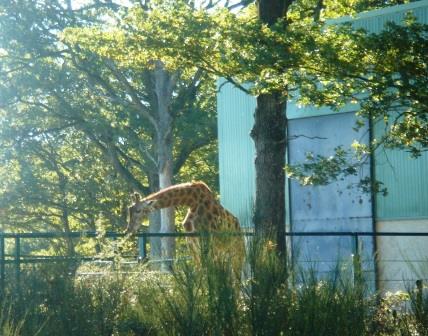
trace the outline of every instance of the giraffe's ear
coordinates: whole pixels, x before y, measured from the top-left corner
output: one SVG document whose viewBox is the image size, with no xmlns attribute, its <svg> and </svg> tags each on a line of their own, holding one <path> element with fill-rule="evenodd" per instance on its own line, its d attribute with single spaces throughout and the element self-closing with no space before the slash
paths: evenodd
<svg viewBox="0 0 428 336">
<path fill-rule="evenodd" d="M 133 203 L 139 203 L 141 198 L 140 194 L 136 192 L 131 196 Z"/>
</svg>

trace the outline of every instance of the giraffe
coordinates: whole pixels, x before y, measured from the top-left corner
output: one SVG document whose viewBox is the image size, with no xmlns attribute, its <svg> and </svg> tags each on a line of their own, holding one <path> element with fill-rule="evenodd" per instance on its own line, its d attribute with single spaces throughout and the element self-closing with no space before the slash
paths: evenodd
<svg viewBox="0 0 428 336">
<path fill-rule="evenodd" d="M 152 194 L 142 199 L 138 193 L 134 194 L 133 203 L 129 208 L 129 220 L 126 232 L 130 234 L 137 232 L 142 223 L 143 219 L 152 211 L 164 208 L 180 206 L 184 206 L 188 207 L 188 212 L 182 224 L 186 232 L 221 232 L 240 233 L 241 231 L 238 219 L 221 205 L 207 185 L 202 182 L 192 182 L 174 185 Z M 220 254 L 229 258 L 233 271 L 238 275 L 241 271 L 245 252 L 244 237 L 238 234 L 231 237 L 225 237 L 215 238 L 211 241 L 219 246 L 214 246 L 216 254 Z M 196 261 L 199 261 L 200 250 L 199 239 L 194 237 L 190 237 L 186 239 Z"/>
</svg>

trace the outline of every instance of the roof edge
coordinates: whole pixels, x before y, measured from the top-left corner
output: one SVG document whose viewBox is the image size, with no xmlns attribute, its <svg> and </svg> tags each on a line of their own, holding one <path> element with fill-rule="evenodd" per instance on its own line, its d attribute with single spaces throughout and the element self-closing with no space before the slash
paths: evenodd
<svg viewBox="0 0 428 336">
<path fill-rule="evenodd" d="M 400 5 L 396 5 L 384 8 L 377 9 L 369 11 L 359 13 L 354 16 L 343 16 L 335 19 L 331 19 L 326 21 L 327 24 L 337 24 L 354 21 L 362 19 L 372 18 L 377 16 L 381 16 L 398 12 L 408 11 L 414 9 L 422 7 L 428 7 L 428 0 L 422 0 L 418 1 Z"/>
</svg>

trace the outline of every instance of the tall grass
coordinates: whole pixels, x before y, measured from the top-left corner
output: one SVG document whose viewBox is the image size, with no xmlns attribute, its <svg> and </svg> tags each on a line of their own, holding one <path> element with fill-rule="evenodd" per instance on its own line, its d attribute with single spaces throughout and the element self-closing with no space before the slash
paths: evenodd
<svg viewBox="0 0 428 336">
<path fill-rule="evenodd" d="M 85 277 L 74 276 L 70 271 L 70 265 L 65 263 L 47 264 L 29 269 L 24 269 L 21 275 L 21 283 L 19 293 L 11 291 L 12 307 L 12 315 L 14 322 L 19 323 L 19 335 L 35 335 L 35 330 L 40 330 L 40 335 L 47 336 L 70 335 L 104 336 L 116 334 L 129 306 L 130 288 L 126 285 L 127 277 L 119 272 L 111 272 L 97 276 Z"/>
<path fill-rule="evenodd" d="M 428 294 L 426 290 L 427 289 L 423 284 L 422 280 L 418 280 L 416 290 L 413 291 L 409 290 L 410 308 L 415 319 L 415 324 L 417 332 L 421 335 L 428 335 Z"/>
<path fill-rule="evenodd" d="M 313 335 L 337 336 L 369 335 L 370 316 L 374 302 L 367 297 L 364 281 L 357 284 L 343 277 L 339 268 L 332 270 L 331 275 L 321 281 L 315 271 L 301 272 L 299 277 L 292 276 L 285 263 L 268 244 L 256 242 L 251 245 L 247 258 L 251 268 L 250 278 L 244 279 L 237 279 L 226 258 L 208 258 L 212 253 L 205 251 L 201 258 L 202 264 L 197 266 L 184 262 L 176 265 L 168 283 L 164 282 L 155 287 L 153 296 L 148 296 L 146 292 L 139 298 L 140 316 L 151 316 L 158 334 L 163 335 Z M 298 283 L 292 283 L 298 277 Z M 149 307 L 156 307 L 155 311 Z"/>
<path fill-rule="evenodd" d="M 0 335 L 5 336 L 17 336 L 21 335 L 21 331 L 24 323 L 24 319 L 18 320 L 14 318 L 13 311 L 11 306 L 4 302 L 1 310 L 0 311 Z M 36 332 L 34 335 L 38 334 Z"/>
<path fill-rule="evenodd" d="M 370 336 L 427 335 L 428 297 L 423 290 L 382 298 L 367 292 L 363 274 L 350 278 L 350 273 L 337 266 L 321 278 L 315 268 L 307 270 L 290 269 L 291 263 L 279 256 L 267 241 L 253 241 L 248 248 L 246 259 L 250 272 L 241 278 L 231 266 L 230 256 L 216 254 L 215 246 L 201 242 L 201 256 L 196 264 L 189 260 L 183 260 L 175 264 L 172 273 L 161 273 L 140 265 L 129 273 L 121 272 L 120 266 L 115 270 L 106 270 L 105 274 L 81 276 L 74 275 L 75 266 L 64 264 L 45 265 L 27 269 L 22 276 L 21 295 L 14 297 L 11 290 L 12 305 L 4 304 L 0 319 L 0 334 L 5 336 L 50 335 L 118 336 L 167 335 L 272 335 L 295 336 Z"/>
<path fill-rule="evenodd" d="M 278 335 L 283 331 L 288 329 L 292 299 L 290 288 L 291 284 L 290 273 L 286 265 L 287 261 L 277 255 L 274 248 L 269 242 L 257 239 L 250 242 L 247 255 L 247 259 L 250 267 L 250 275 L 247 286 L 244 287 L 244 303 L 246 307 L 245 313 L 250 333 L 254 335 Z"/>
<path fill-rule="evenodd" d="M 315 271 L 311 270 L 302 275 L 302 281 L 301 288 L 294 290 L 294 295 L 295 309 L 292 309 L 290 315 L 290 335 L 315 335 L 323 336 L 334 335 L 351 336 L 366 335 L 367 327 L 369 320 L 371 303 L 365 292 L 365 284 L 362 282 L 353 283 L 350 279 L 344 278 L 340 272 L 340 268 L 336 267 L 324 280 L 319 280 Z"/>
</svg>

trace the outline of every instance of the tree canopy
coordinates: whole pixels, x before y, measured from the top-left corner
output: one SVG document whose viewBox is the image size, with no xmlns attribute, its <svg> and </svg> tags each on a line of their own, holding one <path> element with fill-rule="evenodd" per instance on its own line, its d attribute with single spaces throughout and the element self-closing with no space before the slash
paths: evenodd
<svg viewBox="0 0 428 336">
<path fill-rule="evenodd" d="M 409 151 L 416 157 L 427 148 L 426 84 L 427 76 L 426 50 L 427 46 L 427 25 L 419 23 L 409 14 L 404 22 L 387 24 L 382 32 L 376 34 L 352 27 L 352 16 L 347 22 L 337 24 L 328 20 L 341 15 L 353 15 L 357 12 L 401 3 L 367 2 L 363 1 L 352 3 L 345 1 L 326 2 L 292 1 L 286 18 L 279 19 L 273 26 L 267 26 L 257 19 L 256 6 L 251 6 L 237 14 L 221 8 L 215 13 L 190 10 L 185 4 L 178 2 L 157 12 L 152 18 L 163 25 L 154 25 L 145 20 L 141 27 L 147 33 L 142 36 L 164 36 L 156 41 L 143 39 L 139 41 L 141 48 L 149 48 L 163 57 L 171 67 L 188 62 L 226 79 L 244 91 L 256 96 L 278 91 L 282 96 L 281 100 L 296 99 L 299 104 L 329 107 L 337 111 L 347 104 L 354 104 L 358 110 L 357 128 L 369 121 L 385 131 L 368 145 L 354 143 L 352 149 L 339 148 L 331 159 L 320 157 L 308 156 L 308 162 L 302 165 L 287 168 L 289 174 L 304 183 L 328 183 L 339 175 L 356 173 L 360 164 L 372 152 L 381 146 Z M 244 83 L 252 83 L 249 89 Z M 363 181 L 370 184 L 376 181 Z"/>
<path fill-rule="evenodd" d="M 375 34 L 353 29 L 352 24 L 333 24 L 329 19 L 370 9 L 401 3 L 401 1 L 333 0 L 276 1 L 285 13 L 276 13 L 271 22 L 263 16 L 268 8 L 266 0 L 237 2 L 205 1 L 198 6 L 192 1 L 136 1 L 127 6 L 109 1 L 87 1 L 76 7 L 67 2 L 50 0 L 36 1 L 4 1 L 0 6 L 0 192 L 1 223 L 5 228 L 41 230 L 52 228 L 67 230 L 96 227 L 98 222 L 109 228 L 121 228 L 126 218 L 127 195 L 133 190 L 148 193 L 182 179 L 204 179 L 216 184 L 216 117 L 215 113 L 216 77 L 222 77 L 244 91 L 257 97 L 259 122 L 252 134 L 258 148 L 274 148 L 281 154 L 287 145 L 286 136 L 280 132 L 270 139 L 275 123 L 285 129 L 286 119 L 280 119 L 288 99 L 298 99 L 299 103 L 330 107 L 337 110 L 349 103 L 358 105 L 360 125 L 368 120 L 383 125 L 383 135 L 368 145 L 353 144 L 358 162 L 349 163 L 350 152 L 339 147 L 334 158 L 309 157 L 306 164 L 288 168 L 288 173 L 306 183 L 327 183 L 341 174 L 354 174 L 360 161 L 379 146 L 405 149 L 417 156 L 428 147 L 427 100 L 427 26 L 418 23 L 410 16 L 403 23 L 387 25 L 383 32 Z M 285 155 L 268 154 L 274 161 L 261 163 L 258 170 L 276 165 L 271 177 L 261 175 L 261 182 L 269 180 L 279 189 L 275 174 L 283 171 Z M 162 230 L 173 230 L 173 221 L 170 214 L 162 220 L 169 223 Z M 265 182 L 265 189 L 271 193 L 271 185 Z"/>
<path fill-rule="evenodd" d="M 88 2 L 86 6 L 74 8 L 55 1 L 46 0 L 40 2 L 22 1 L 2 3 L 0 7 L 0 83 L 1 198 L 1 223 L 4 229 L 21 230 L 62 230 L 95 229 L 98 224 L 104 229 L 120 229 L 124 227 L 129 194 L 134 190 L 147 194 L 159 188 L 158 168 L 160 159 L 158 153 L 161 135 L 156 131 L 160 121 L 158 113 L 159 105 L 155 84 L 157 74 L 152 64 L 141 64 L 137 58 L 127 58 L 126 62 L 120 60 L 120 46 L 112 46 L 91 36 L 92 44 L 83 39 L 77 43 L 63 37 L 67 28 L 107 27 L 107 17 L 126 22 L 121 17 L 128 9 L 111 3 Z M 215 79 L 193 67 L 176 75 L 166 70 L 164 74 L 174 78 L 168 98 L 170 123 L 167 131 L 174 140 L 171 146 L 171 169 L 176 181 L 192 179 L 205 179 L 216 189 L 217 177 L 215 150 L 216 137 L 215 116 Z M 116 50 L 116 54 L 105 55 L 99 50 Z"/>
</svg>

